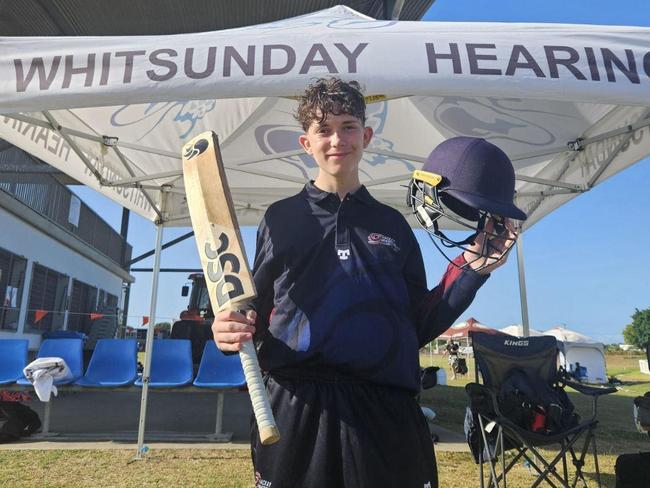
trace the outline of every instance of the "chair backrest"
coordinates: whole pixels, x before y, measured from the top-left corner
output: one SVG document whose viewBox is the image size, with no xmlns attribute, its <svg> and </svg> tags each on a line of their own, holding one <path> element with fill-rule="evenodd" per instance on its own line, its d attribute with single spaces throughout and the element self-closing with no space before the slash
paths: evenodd
<svg viewBox="0 0 650 488">
<path fill-rule="evenodd" d="M 214 341 L 210 341 L 205 344 L 195 384 L 208 385 L 220 385 L 241 386 L 245 384 L 245 378 L 240 358 L 238 354 L 226 355 L 218 349 Z"/>
<path fill-rule="evenodd" d="M 83 374 L 83 339 L 71 338 L 69 339 L 46 339 L 42 342 L 37 355 L 38 358 L 47 357 L 60 357 L 65 361 L 71 372 L 74 379 L 80 378 Z"/>
<path fill-rule="evenodd" d="M 153 343 L 151 363 L 151 371 L 150 378 L 152 383 L 167 383 L 180 385 L 191 382 L 193 375 L 193 366 L 191 352 L 191 343 L 189 340 L 177 339 L 155 339 Z"/>
<path fill-rule="evenodd" d="M 517 337 L 504 334 L 498 334 L 494 335 L 477 332 L 470 332 L 476 364 L 483 379 L 483 383 L 499 391 L 502 384 L 513 369 L 521 369 L 537 376 L 550 385 L 556 379 L 558 365 L 557 361 L 558 351 L 556 338 L 551 336 Z"/>
<path fill-rule="evenodd" d="M 137 375 L 137 341 L 134 339 L 99 339 L 97 341 L 86 372 L 85 377 L 92 382 L 112 381 L 116 382 L 123 381 L 134 381 Z"/>
<path fill-rule="evenodd" d="M 0 339 L 0 383 L 11 383 L 23 377 L 23 370 L 27 363 L 29 341 L 25 339 Z"/>
</svg>

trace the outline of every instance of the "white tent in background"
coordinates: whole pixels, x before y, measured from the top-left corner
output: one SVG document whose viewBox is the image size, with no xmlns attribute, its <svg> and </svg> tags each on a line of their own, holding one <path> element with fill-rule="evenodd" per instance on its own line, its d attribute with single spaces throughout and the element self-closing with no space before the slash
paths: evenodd
<svg viewBox="0 0 650 488">
<path fill-rule="evenodd" d="M 500 332 L 517 337 L 524 337 L 525 335 L 524 329 L 523 325 L 511 325 L 498 330 Z M 537 330 L 531 328 L 526 336 L 540 336 L 545 335 Z"/>
<path fill-rule="evenodd" d="M 543 335 L 550 335 L 556 337 L 560 351 L 560 364 L 568 371 L 575 369 L 577 362 L 581 366 L 586 368 L 587 381 L 591 383 L 605 383 L 608 381 L 605 358 L 604 345 L 583 334 L 565 328 L 558 327 L 543 331 Z"/>
<path fill-rule="evenodd" d="M 558 207 L 650 154 L 650 29 L 617 26 L 377 21 L 341 6 L 291 19 L 223 31 L 168 36 L 0 38 L 0 136 L 158 225 L 150 317 L 154 324 L 163 227 L 190 225 L 181 171 L 180 148 L 193 135 L 212 128 L 219 136 L 235 205 L 242 224 L 257 224 L 270 202 L 295 193 L 318 171 L 314 162 L 297 144 L 298 127 L 291 115 L 297 95 L 313 77 L 334 75 L 359 81 L 367 88 L 368 121 L 376 133 L 360 164 L 361 181 L 380 200 L 406 212 L 404 183 L 437 143 L 456 135 L 483 137 L 500 146 L 512 159 L 516 172 L 516 204 L 529 214 L 523 231 Z M 523 324 L 527 326 L 521 234 L 517 245 Z M 143 446 L 148 383 L 144 385 L 137 447 Z M 144 374 L 148 378 L 151 358 L 147 355 Z M 147 351 L 152 344 L 152 334 L 147 335 Z"/>
</svg>

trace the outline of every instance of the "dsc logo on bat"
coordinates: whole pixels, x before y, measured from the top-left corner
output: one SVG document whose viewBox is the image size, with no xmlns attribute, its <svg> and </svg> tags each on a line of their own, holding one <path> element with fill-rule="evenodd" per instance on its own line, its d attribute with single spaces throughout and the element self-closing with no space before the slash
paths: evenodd
<svg viewBox="0 0 650 488">
<path fill-rule="evenodd" d="M 216 284 L 216 296 L 218 304 L 219 310 L 230 301 L 237 301 L 237 298 L 244 294 L 244 288 L 242 282 L 238 276 L 241 266 L 239 258 L 231 252 L 228 252 L 230 241 L 226 233 L 222 232 L 219 235 L 219 245 L 216 250 L 209 241 L 206 241 L 203 248 L 206 265 L 206 281 Z"/>
</svg>

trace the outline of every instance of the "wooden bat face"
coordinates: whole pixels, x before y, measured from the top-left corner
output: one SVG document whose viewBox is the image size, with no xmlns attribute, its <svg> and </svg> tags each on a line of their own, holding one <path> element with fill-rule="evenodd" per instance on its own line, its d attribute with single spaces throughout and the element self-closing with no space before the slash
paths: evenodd
<svg viewBox="0 0 650 488">
<path fill-rule="evenodd" d="M 183 170 L 187 200 L 200 258 L 213 308 L 215 313 L 228 307 L 232 308 L 233 304 L 256 296 L 254 285 L 246 257 L 220 153 L 216 136 L 211 132 L 204 132 L 185 145 L 183 149 Z"/>
</svg>

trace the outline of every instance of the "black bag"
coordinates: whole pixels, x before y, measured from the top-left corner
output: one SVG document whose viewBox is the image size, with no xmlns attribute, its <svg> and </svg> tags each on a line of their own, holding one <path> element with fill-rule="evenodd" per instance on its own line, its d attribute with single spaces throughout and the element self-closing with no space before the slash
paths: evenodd
<svg viewBox="0 0 650 488">
<path fill-rule="evenodd" d="M 650 392 L 646 392 L 643 396 L 636 397 L 634 400 L 634 415 L 635 423 L 639 432 L 646 432 L 650 435 Z"/>
<path fill-rule="evenodd" d="M 420 378 L 421 382 L 421 390 L 429 389 L 437 385 L 437 373 L 440 368 L 433 366 L 421 369 L 421 374 Z"/>
<path fill-rule="evenodd" d="M 464 358 L 459 358 L 454 362 L 453 367 L 455 373 L 458 374 L 464 375 L 468 373 L 468 369 L 466 359 Z"/>
<path fill-rule="evenodd" d="M 650 486 L 650 452 L 641 452 L 643 453 L 623 454 L 618 457 L 615 464 L 616 484 L 616 488 L 637 488 Z"/>
<path fill-rule="evenodd" d="M 17 402 L 0 402 L 0 443 L 6 443 L 18 440 L 22 437 L 30 435 L 36 431 L 41 427 L 41 422 L 37 413 L 29 407 Z"/>
<path fill-rule="evenodd" d="M 498 396 L 499 407 L 503 415 L 521 428 L 543 434 L 550 435 L 567 430 L 578 424 L 579 418 L 565 391 L 561 388 L 551 386 L 538 376 L 532 375 L 521 369 L 513 369 L 503 383 Z"/>
</svg>

